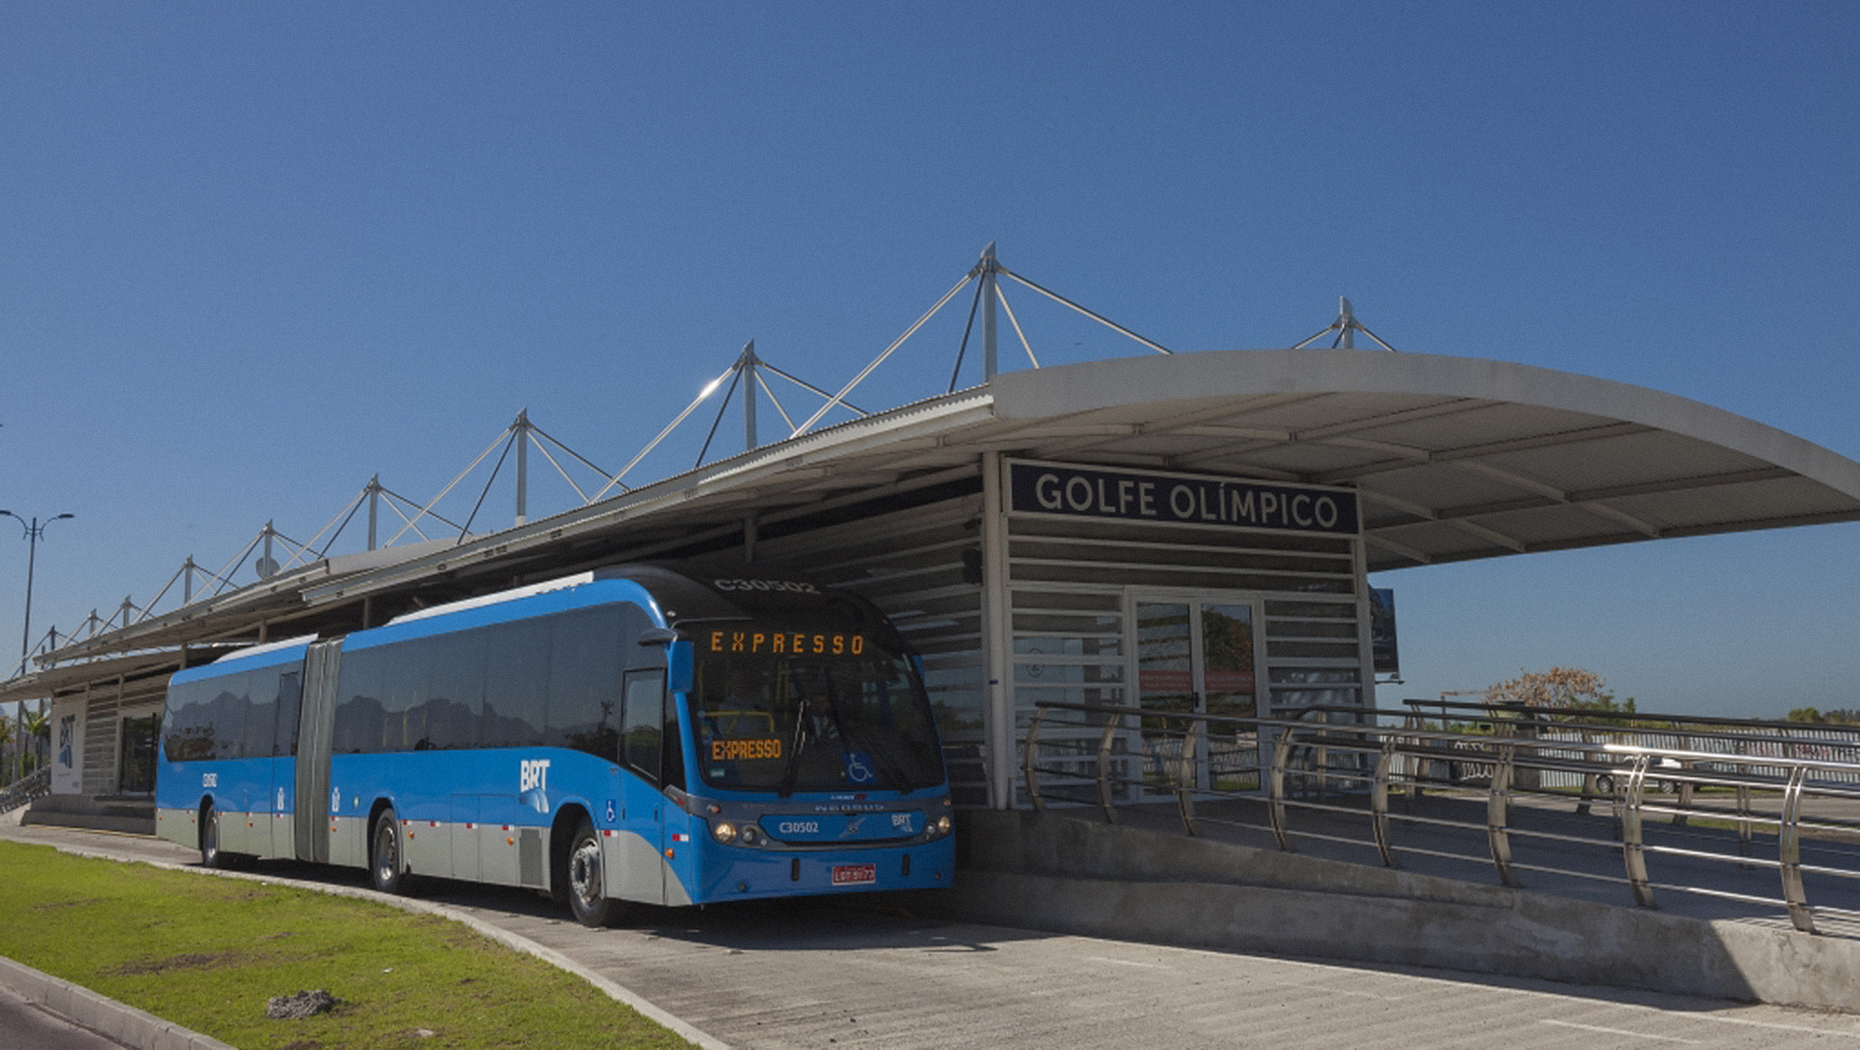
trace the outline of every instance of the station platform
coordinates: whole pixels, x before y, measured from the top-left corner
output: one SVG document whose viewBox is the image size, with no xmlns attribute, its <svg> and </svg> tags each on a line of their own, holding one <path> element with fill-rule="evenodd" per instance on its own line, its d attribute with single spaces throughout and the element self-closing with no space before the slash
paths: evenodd
<svg viewBox="0 0 1860 1050">
<path fill-rule="evenodd" d="M 1175 804 L 1119 806 L 1115 825 L 1096 808 L 968 812 L 959 826 L 959 875 L 948 913 L 973 921 L 1007 922 L 1059 932 L 1237 951 L 1267 951 L 1381 964 L 1412 965 L 1860 1011 L 1860 927 L 1837 917 L 1817 914 L 1815 935 L 1796 930 L 1784 908 L 1720 895 L 1781 897 L 1778 868 L 1660 855 L 1649 857 L 1656 907 L 1635 906 L 1618 851 L 1529 838 L 1516 832 L 1537 829 L 1606 840 L 1612 823 L 1604 806 L 1588 817 L 1548 807 L 1517 807 L 1511 814 L 1515 862 L 1621 879 L 1616 883 L 1522 870 L 1523 887 L 1500 886 L 1492 865 L 1433 854 L 1483 855 L 1488 845 L 1481 830 L 1397 823 L 1392 837 L 1398 846 L 1431 854 L 1400 853 L 1401 867 L 1384 867 L 1372 841 L 1369 813 L 1293 811 L 1295 852 L 1277 848 L 1263 801 L 1240 799 L 1196 804 L 1197 835 L 1187 835 Z M 1682 844 L 1736 850 L 1736 832 L 1713 827 L 1647 827 L 1647 845 Z M 1437 794 L 1417 800 L 1408 815 L 1482 823 L 1483 800 Z M 1854 869 L 1860 845 L 1818 840 L 1804 845 L 1803 861 Z M 1856 898 L 1852 880 L 1810 875 L 1809 900 L 1850 907 Z M 1774 838 L 1756 837 L 1752 860 L 1775 856 Z M 1684 893 L 1658 887 L 1684 884 L 1710 892 Z M 1347 810 L 1348 797 L 1326 800 Z"/>
<path fill-rule="evenodd" d="M 1734 920 L 1781 929 L 1793 928 L 1784 907 L 1717 895 L 1781 898 L 1776 835 L 1753 831 L 1748 865 L 1659 852 L 1663 847 L 1732 856 L 1738 853 L 1736 832 L 1719 821 L 1694 818 L 1682 826 L 1648 820 L 1642 828 L 1658 911 L 1708 920 Z M 1607 801 L 1592 802 L 1588 815 L 1576 812 L 1578 803 L 1528 795 L 1511 802 L 1508 824 L 1515 876 L 1525 890 L 1600 904 L 1634 907 L 1621 851 L 1532 836 L 1533 832 L 1587 839 L 1619 839 Z M 1414 801 L 1398 795 L 1390 804 L 1391 835 L 1401 871 L 1494 886 L 1499 884 L 1483 832 L 1433 822 L 1482 825 L 1486 818 L 1486 796 L 1476 791 L 1434 791 Z M 1357 814 L 1290 807 L 1290 833 L 1297 853 L 1358 865 L 1383 866 L 1375 846 L 1367 800 L 1360 794 L 1331 795 L 1322 804 L 1360 810 Z M 1195 809 L 1199 838 L 1277 852 L 1264 799 L 1197 801 Z M 1860 841 L 1804 837 L 1800 848 L 1803 864 L 1860 871 Z M 1176 803 L 1172 800 L 1117 808 L 1120 822 L 1164 834 L 1186 834 Z M 1860 880 L 1803 872 L 1809 902 L 1853 906 L 1860 902 Z M 1860 801 L 1813 799 L 1808 813 L 1850 819 L 1860 817 Z M 1818 933 L 1860 938 L 1860 922 L 1824 915 L 1816 918 Z M 1071 819 L 1103 820 L 1095 808 L 1058 810 Z M 1754 813 L 1773 812 L 1780 800 L 1759 795 L 1752 803 Z M 1593 879 L 1538 870 L 1544 867 L 1579 872 Z M 1661 886 L 1687 886 L 1708 892 L 1686 892 Z"/>
</svg>

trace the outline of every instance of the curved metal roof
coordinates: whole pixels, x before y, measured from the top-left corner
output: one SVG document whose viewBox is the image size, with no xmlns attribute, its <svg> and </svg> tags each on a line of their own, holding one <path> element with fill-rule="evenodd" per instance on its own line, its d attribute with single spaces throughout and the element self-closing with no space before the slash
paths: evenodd
<svg viewBox="0 0 1860 1050">
<path fill-rule="evenodd" d="M 670 553 L 739 533 L 750 515 L 766 526 L 978 476 L 983 451 L 1039 458 L 1353 486 L 1362 493 L 1371 570 L 1630 541 L 1860 519 L 1860 463 L 1773 428 L 1695 401 L 1636 386 L 1512 363 L 1407 353 L 1345 350 L 1241 350 L 1126 358 L 1001 374 L 991 383 L 785 440 L 563 514 L 457 544 L 322 562 L 59 650 L 56 661 L 230 637 L 267 621 L 295 621 L 301 630 L 368 595 L 403 604 L 501 590 L 515 579 Z M 43 671 L 0 687 L 0 699 L 11 699 L 60 675 Z"/>
<path fill-rule="evenodd" d="M 1269 349 L 1112 360 L 998 377 L 994 386 L 995 417 L 1127 426 L 1126 435 L 1041 453 L 1354 486 L 1364 497 L 1371 569 L 1647 539 L 1860 519 L 1860 464 L 1790 434 L 1699 402 L 1628 384 L 1506 362 L 1379 351 L 1285 351 Z"/>
</svg>

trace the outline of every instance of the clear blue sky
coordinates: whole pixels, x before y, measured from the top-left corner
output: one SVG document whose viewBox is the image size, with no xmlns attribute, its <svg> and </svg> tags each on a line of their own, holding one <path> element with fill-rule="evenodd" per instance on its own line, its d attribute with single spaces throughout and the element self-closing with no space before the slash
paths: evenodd
<svg viewBox="0 0 1860 1050">
<path fill-rule="evenodd" d="M 159 587 L 187 553 L 218 567 L 268 518 L 299 538 L 316 530 L 374 471 L 407 495 L 429 497 L 526 404 L 545 428 L 609 468 L 631 455 L 751 337 L 767 357 L 822 384 L 838 385 L 951 284 L 991 239 L 1011 265 L 1179 351 L 1285 345 L 1318 330 L 1348 293 L 1365 321 L 1403 350 L 1500 358 L 1642 384 L 1725 407 L 1860 458 L 1860 104 L 1860 8 L 1850 3 L 1076 4 L 68 4 L 0 7 L 0 505 L 25 514 L 73 512 L 41 545 L 34 633 Z M 1800 703 L 1860 707 L 1860 524 L 1516 558 L 1387 574 L 1400 597 L 1408 695 L 1482 686 L 1523 666 L 1586 665 L 1652 708 L 1770 714 Z M 942 390 L 960 328 L 958 314 L 897 357 L 862 395 L 880 406 Z M 1021 296 L 1028 333 L 1053 362 L 1136 349 Z M 0 653 L 16 642 L 26 548 L 0 532 Z M 696 429 L 641 470 L 655 477 L 689 464 Z M 567 487 L 535 481 L 537 511 L 567 507 Z M 494 493 L 486 514 L 507 525 L 508 495 Z"/>
</svg>

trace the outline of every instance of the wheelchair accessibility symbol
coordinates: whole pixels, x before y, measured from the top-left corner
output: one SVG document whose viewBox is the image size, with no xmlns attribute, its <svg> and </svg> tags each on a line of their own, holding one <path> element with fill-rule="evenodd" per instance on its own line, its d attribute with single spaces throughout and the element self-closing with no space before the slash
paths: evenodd
<svg viewBox="0 0 1860 1050">
<path fill-rule="evenodd" d="M 843 757 L 846 776 L 851 783 L 860 784 L 868 783 L 876 779 L 876 774 L 873 770 L 871 756 L 863 752 L 846 752 Z"/>
<path fill-rule="evenodd" d="M 612 823 L 616 820 L 617 814 L 617 809 L 616 800 L 611 799 L 606 801 L 605 812 L 605 818 L 608 823 Z"/>
</svg>

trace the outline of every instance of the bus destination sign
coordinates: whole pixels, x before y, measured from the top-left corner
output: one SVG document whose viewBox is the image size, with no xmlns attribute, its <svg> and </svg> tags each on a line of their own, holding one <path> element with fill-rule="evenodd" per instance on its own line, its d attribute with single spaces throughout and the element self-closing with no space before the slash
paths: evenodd
<svg viewBox="0 0 1860 1050">
<path fill-rule="evenodd" d="M 1097 469 L 1018 461 L 1010 463 L 1011 509 L 1016 512 L 1264 529 L 1314 533 L 1353 535 L 1358 532 L 1358 509 L 1355 492 L 1238 479 L 1114 469 Z"/>
</svg>

